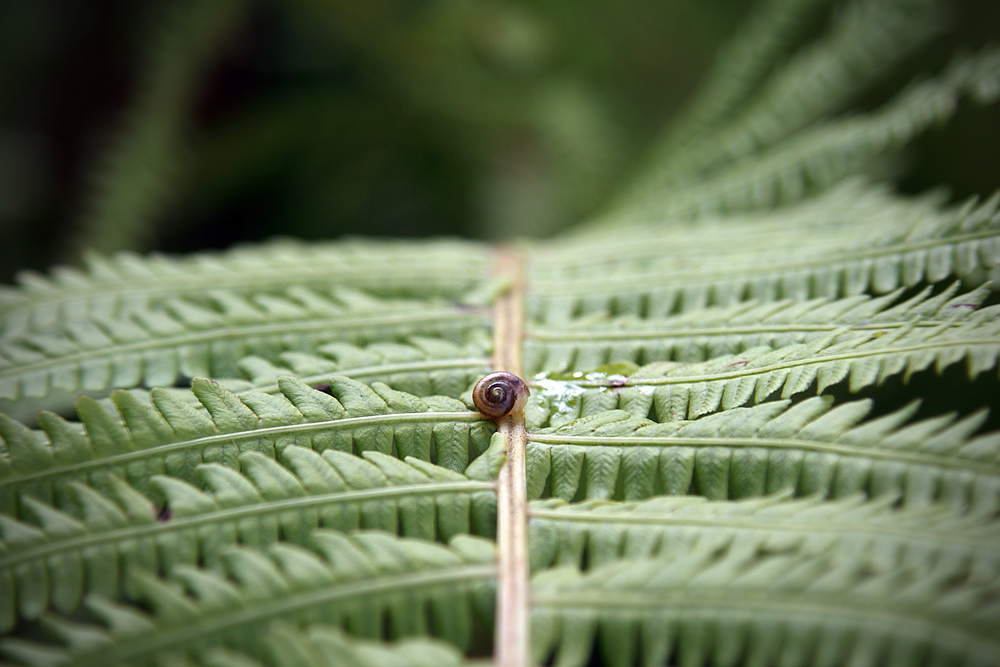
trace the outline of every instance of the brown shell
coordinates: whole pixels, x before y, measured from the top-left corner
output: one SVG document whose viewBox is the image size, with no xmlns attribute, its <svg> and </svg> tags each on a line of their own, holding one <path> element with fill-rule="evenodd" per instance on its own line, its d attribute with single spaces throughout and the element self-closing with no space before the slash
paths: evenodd
<svg viewBox="0 0 1000 667">
<path fill-rule="evenodd" d="M 482 414 L 493 419 L 498 419 L 512 412 L 522 410 L 530 393 L 528 386 L 520 377 L 508 372 L 496 372 L 483 377 L 476 385 L 473 391 L 473 400 L 476 407 Z"/>
</svg>

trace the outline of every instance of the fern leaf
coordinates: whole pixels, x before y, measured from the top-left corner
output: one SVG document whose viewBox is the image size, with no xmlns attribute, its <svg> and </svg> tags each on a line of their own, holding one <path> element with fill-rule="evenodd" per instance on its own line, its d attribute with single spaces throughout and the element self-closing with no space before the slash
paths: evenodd
<svg viewBox="0 0 1000 667">
<path fill-rule="evenodd" d="M 935 0 L 851 0 L 818 40 L 803 34 L 825 0 L 770 0 L 770 11 L 734 48 L 742 61 L 728 61 L 626 196 L 570 236 L 503 247 L 461 242 L 279 242 L 186 258 L 90 255 L 83 267 L 24 274 L 0 292 L 0 658 L 30 665 L 285 666 L 408 664 L 422 650 L 428 663 L 460 664 L 462 655 L 486 655 L 496 618 L 498 663 L 527 664 L 524 619 L 532 615 L 534 659 L 541 664 L 682 665 L 993 664 L 1000 653 L 1000 435 L 972 398 L 940 396 L 957 411 L 925 419 L 916 400 L 895 412 L 885 393 L 914 392 L 908 380 L 963 365 L 967 377 L 994 389 L 1000 349 L 1000 311 L 992 282 L 1000 279 L 1000 197 L 953 207 L 941 191 L 912 199 L 865 180 L 891 164 L 885 155 L 954 112 L 963 99 L 985 104 L 1000 98 L 1000 49 L 965 58 L 872 110 L 838 116 L 858 91 L 936 29 Z M 170 162 L 111 179 L 100 220 L 149 219 L 145 201 L 161 201 Z M 472 408 L 470 384 L 493 367 L 533 377 L 527 408 L 494 423 Z M 171 127 L 139 125 L 116 168 L 178 129 L 178 97 L 157 118 Z M 163 70 L 184 72 L 207 51 L 193 50 Z M 388 646 L 371 640 L 422 638 Z M 535 574 L 527 592 L 527 553 Z"/>
<path fill-rule="evenodd" d="M 371 531 L 347 536 L 331 531 L 316 531 L 313 550 L 281 543 L 270 546 L 266 556 L 255 550 L 230 547 L 221 556 L 228 577 L 193 566 L 175 566 L 170 581 L 143 572 L 132 575 L 134 590 L 154 611 L 149 617 L 94 596 L 85 601 L 90 612 L 103 621 L 105 626 L 82 626 L 54 616 L 45 617 L 43 625 L 65 645 L 64 660 L 75 665 L 119 665 L 142 664 L 165 652 L 200 653 L 215 646 L 260 655 L 266 650 L 260 632 L 277 619 L 296 625 L 319 622 L 347 628 L 354 634 L 371 638 L 399 638 L 433 633 L 462 650 L 469 646 L 476 624 L 474 612 L 488 611 L 493 603 L 489 584 L 495 576 L 494 547 L 489 541 L 467 536 L 456 536 L 447 547 Z M 0 653 L 13 658 L 24 657 L 23 644 L 4 641 Z M 127 625 L 119 619 L 128 616 Z"/>
<path fill-rule="evenodd" d="M 127 570 L 169 571 L 178 565 L 201 564 L 218 570 L 223 549 L 237 543 L 264 549 L 279 540 L 307 547 L 312 531 L 319 527 L 339 530 L 376 529 L 432 541 L 470 532 L 491 537 L 495 524 L 495 497 L 491 483 L 471 481 L 456 473 L 410 457 L 406 462 L 370 450 L 360 458 L 332 449 L 322 453 L 290 444 L 276 460 L 250 450 L 238 456 L 241 472 L 217 463 L 198 464 L 194 471 L 198 486 L 175 477 L 155 475 L 149 479 L 155 498 L 148 497 L 117 478 L 106 479 L 101 486 L 110 488 L 110 495 L 75 482 L 68 485 L 77 505 L 59 509 L 25 496 L 20 503 L 34 521 L 27 522 L 0 515 L 0 581 L 5 582 L 0 595 L 0 631 L 10 631 L 18 617 L 33 621 L 50 606 L 67 613 L 75 610 L 85 595 L 95 594 L 114 599 L 121 585 L 121 574 Z"/>
<path fill-rule="evenodd" d="M 872 292 L 878 293 L 956 278 L 977 284 L 1000 263 L 1000 197 L 979 205 L 938 212 L 926 204 L 884 208 L 881 224 L 858 228 L 865 218 L 823 233 L 789 234 L 774 244 L 775 229 L 751 220 L 744 229 L 718 226 L 692 234 L 698 249 L 683 246 L 673 249 L 669 240 L 647 239 L 647 247 L 659 249 L 659 257 L 620 258 L 622 254 L 613 246 L 586 258 L 605 266 L 585 268 L 579 259 L 570 261 L 564 270 L 561 263 L 533 278 L 527 308 L 532 320 L 558 326 L 578 317 L 598 315 L 656 317 L 698 310 L 711 305 L 732 306 L 747 298 L 765 302 L 783 299 L 839 298 Z M 850 208 L 822 221 L 829 225 L 851 214 Z M 856 188 L 844 188 L 826 203 L 850 196 Z M 763 238 L 746 241 L 740 237 L 763 232 Z"/>
<path fill-rule="evenodd" d="M 458 398 L 473 383 L 491 370 L 489 354 L 490 343 L 482 338 L 475 338 L 462 345 L 444 339 L 415 337 L 402 343 L 373 343 L 363 347 L 342 343 L 333 343 L 320 346 L 315 354 L 288 352 L 279 354 L 275 362 L 256 356 L 245 357 L 236 365 L 246 380 L 220 380 L 221 384 L 237 393 L 250 390 L 273 394 L 279 392 L 278 381 L 283 376 L 293 376 L 310 385 L 322 384 L 333 374 L 359 379 L 367 383 L 381 382 L 397 390 L 421 396 L 442 395 Z"/>
<path fill-rule="evenodd" d="M 914 508 L 941 501 L 956 509 L 993 514 L 1000 506 L 1000 433 L 973 436 L 986 418 L 985 410 L 959 420 L 953 414 L 906 424 L 917 408 L 916 403 L 877 419 L 862 421 L 872 406 L 870 401 L 849 402 L 831 409 L 830 401 L 817 397 L 793 404 L 778 401 L 750 408 L 737 408 L 692 421 L 656 424 L 623 411 L 604 412 L 558 427 L 529 434 L 529 496 L 537 498 L 546 487 L 552 496 L 566 499 L 642 499 L 657 495 L 695 494 L 714 499 L 736 499 L 785 491 L 839 498 L 862 492 L 868 496 L 901 495 L 903 503 Z"/>
<path fill-rule="evenodd" d="M 567 666 L 587 664 L 593 647 L 607 665 L 649 664 L 731 664 L 735 663 L 805 665 L 872 664 L 915 664 L 926 658 L 949 665 L 985 665 L 993 663 L 1000 648 L 994 628 L 1000 620 L 993 590 L 951 582 L 946 572 L 920 579 L 911 570 L 880 572 L 860 557 L 839 565 L 824 558 L 796 554 L 755 554 L 752 549 L 734 549 L 720 556 L 711 549 L 683 551 L 661 559 L 625 560 L 581 574 L 573 567 L 544 571 L 533 577 L 532 644 L 534 659 Z"/>
<path fill-rule="evenodd" d="M 880 238 L 904 239 L 916 229 L 926 236 L 926 226 L 955 226 L 970 211 L 943 207 L 947 200 L 938 193 L 929 193 L 917 198 L 901 198 L 883 184 L 875 184 L 861 178 L 851 178 L 810 199 L 783 207 L 767 213 L 747 213 L 705 218 L 696 226 L 669 226 L 658 220 L 636 220 L 633 228 L 637 236 L 599 229 L 538 246 L 532 254 L 536 260 L 530 267 L 532 280 L 543 282 L 557 282 L 559 278 L 593 277 L 586 269 L 616 272 L 623 264 L 640 271 L 651 266 L 680 264 L 679 268 L 697 267 L 708 257 L 742 258 L 759 253 L 776 253 L 802 249 L 807 257 L 828 248 L 855 249 L 867 247 Z M 864 222 L 874 216 L 881 222 L 877 229 Z M 816 236 L 822 236 L 824 243 L 819 243 Z"/>
<path fill-rule="evenodd" d="M 154 227 L 151 223 L 156 213 L 161 212 L 179 175 L 184 134 L 192 113 L 197 90 L 206 75 L 209 65 L 225 43 L 224 35 L 231 32 L 243 14 L 243 2 L 228 0 L 207 4 L 196 2 L 179 2 L 171 5 L 171 11 L 158 22 L 146 68 L 148 72 L 117 144 L 107 157 L 95 185 L 92 209 L 83 222 L 84 246 L 106 251 L 144 247 Z"/>
<path fill-rule="evenodd" d="M 817 393 L 844 382 L 853 393 L 901 374 L 904 380 L 932 368 L 938 374 L 954 363 L 965 362 L 969 379 L 996 368 L 1000 347 L 1000 323 L 994 319 L 998 311 L 992 307 L 973 314 L 975 319 L 956 326 L 945 324 L 932 328 L 909 326 L 893 330 L 860 331 L 836 330 L 808 342 L 774 349 L 760 347 L 698 363 L 657 362 L 636 370 L 629 375 L 574 372 L 572 380 L 557 380 L 539 376 L 534 383 L 538 389 L 529 400 L 527 417 L 531 427 L 555 426 L 605 410 L 621 408 L 641 417 L 652 415 L 658 422 L 681 420 L 762 401 L 778 393 L 785 400 L 814 387 Z"/>
<path fill-rule="evenodd" d="M 280 393 L 279 381 L 282 376 L 294 377 L 314 387 L 324 387 L 331 376 L 335 375 L 358 379 L 368 383 L 381 382 L 397 390 L 434 400 L 434 396 L 460 397 L 476 380 L 491 370 L 487 341 L 472 331 L 466 344 L 460 345 L 445 339 L 414 337 L 400 343 L 376 343 L 360 346 L 343 343 L 320 344 L 316 354 L 297 352 L 280 352 L 274 362 L 253 354 L 240 360 L 235 364 L 244 379 L 214 378 L 220 385 L 238 394 L 252 391 L 271 394 Z M 58 413 L 69 412 L 76 397 L 57 391 L 42 399 L 23 398 L 10 403 L 9 415 L 30 424 L 37 411 L 43 407 Z M 199 407 L 198 397 L 188 389 L 166 388 L 174 397 Z M 148 401 L 149 392 L 143 389 L 133 389 L 129 392 Z M 69 407 L 63 409 L 60 400 L 65 395 Z"/>
<path fill-rule="evenodd" d="M 196 659 L 196 664 L 207 667 L 282 667 L 289 665 L 300 665 L 304 667 L 326 667 L 330 665 L 341 667 L 374 667 L 411 665 L 415 667 L 459 667 L 469 664 L 455 647 L 439 640 L 417 637 L 401 640 L 390 644 L 354 638 L 335 626 L 313 625 L 301 630 L 285 623 L 276 622 L 267 631 L 263 638 L 264 657 L 256 657 L 226 649 L 215 649 Z"/>
<path fill-rule="evenodd" d="M 739 353 L 758 347 L 776 348 L 810 341 L 846 326 L 856 330 L 887 332 L 910 326 L 937 328 L 947 324 L 958 326 L 991 295 L 989 285 L 956 297 L 957 283 L 933 297 L 931 287 L 894 306 L 903 292 L 902 288 L 878 298 L 862 295 L 835 300 L 821 298 L 802 301 L 787 300 L 761 304 L 746 302 L 736 307 L 714 307 L 670 317 L 642 319 L 634 316 L 614 318 L 592 317 L 575 321 L 562 328 L 528 329 L 524 352 L 526 373 L 581 371 L 621 363 L 647 364 L 660 361 L 694 362 Z M 990 311 L 977 317 L 995 317 Z"/>
<path fill-rule="evenodd" d="M 838 119 L 814 125 L 773 146 L 717 171 L 706 178 L 645 199 L 634 199 L 627 205 L 593 222 L 591 228 L 626 227 L 638 220 L 656 220 L 690 221 L 717 214 L 770 209 L 822 191 L 849 176 L 864 172 L 874 157 L 905 145 L 920 133 L 955 114 L 960 97 L 968 94 L 976 103 L 993 103 L 1000 93 L 1000 51 L 992 50 L 955 64 L 939 78 L 915 85 L 876 111 Z"/>
<path fill-rule="evenodd" d="M 160 256 L 140 257 L 126 252 L 107 257 L 91 254 L 85 257 L 86 269 L 56 268 L 49 277 L 32 271 L 19 274 L 20 289 L 0 292 L 0 334 L 9 339 L 29 334 L 71 329 L 76 322 L 124 319 L 135 313 L 164 307 L 169 300 L 183 299 L 203 307 L 211 305 L 210 293 L 222 290 L 245 297 L 259 294 L 275 296 L 321 293 L 337 288 L 355 288 L 383 298 L 445 298 L 458 300 L 488 279 L 489 253 L 480 245 L 461 241 L 415 242 L 404 243 L 365 241 L 306 243 L 287 240 L 239 248 L 220 254 L 207 253 L 179 258 Z M 378 272 L 370 271 L 372 266 L 381 266 Z"/>
<path fill-rule="evenodd" d="M 734 118 L 698 141 L 688 141 L 682 146 L 667 146 L 638 191 L 655 192 L 677 185 L 677 181 L 698 180 L 721 165 L 734 162 L 763 148 L 774 144 L 841 107 L 845 101 L 881 73 L 886 71 L 941 28 L 933 2 L 906 0 L 867 0 L 849 4 L 836 19 L 832 28 L 823 39 L 812 44 L 794 57 L 768 79 L 756 94 Z M 793 3 L 787 18 L 794 22 L 796 11 L 808 11 L 810 2 Z M 684 131 L 682 126 L 671 131 Z"/>
<path fill-rule="evenodd" d="M 704 138 L 706 131 L 713 128 L 728 117 L 738 106 L 754 94 L 754 89 L 789 47 L 789 41 L 796 38 L 804 23 L 827 0 L 771 0 L 760 6 L 720 52 L 704 83 L 669 126 L 656 152 L 663 160 L 679 147 Z M 654 165 L 662 161 L 653 159 Z"/>
<path fill-rule="evenodd" d="M 263 656 L 224 648 L 213 648 L 196 655 L 187 655 L 167 652 L 157 657 L 156 665 L 175 665 L 189 667 L 372 667 L 395 666 L 436 667 L 457 667 L 474 664 L 463 659 L 462 654 L 453 646 L 440 640 L 424 637 L 414 637 L 390 643 L 354 638 L 339 628 L 327 625 L 311 625 L 301 630 L 277 620 L 265 630 L 261 638 Z M 66 653 L 21 640 L 15 640 L 7 646 L 7 652 L 18 663 L 29 667 L 40 664 L 64 664 L 69 659 Z M 90 632 L 99 642 L 107 636 L 94 632 L 89 628 L 64 624 L 52 627 L 55 632 Z"/>
<path fill-rule="evenodd" d="M 130 319 L 77 323 L 70 332 L 32 337 L 0 344 L 0 398 L 5 399 L 4 411 L 20 416 L 14 402 L 23 397 L 45 397 L 57 389 L 63 396 L 83 390 L 95 396 L 114 388 L 173 385 L 180 377 L 239 377 L 238 361 L 249 353 L 272 358 L 285 351 L 312 352 L 327 342 L 361 343 L 392 340 L 422 335 L 437 335 L 459 341 L 485 325 L 482 313 L 421 301 L 387 301 L 348 291 L 339 291 L 334 300 L 300 288 L 285 298 L 262 296 L 246 299 L 227 292 L 212 293 L 213 307 L 200 307 L 188 301 L 172 300 L 165 309 L 134 313 Z M 43 409 L 59 406 L 42 404 Z M 28 406 L 38 408 L 38 400 Z"/>
<path fill-rule="evenodd" d="M 306 446 L 318 452 L 330 449 L 359 454 L 371 451 L 430 461 L 457 472 L 464 471 L 470 460 L 487 449 L 493 426 L 478 413 L 469 411 L 461 401 L 439 397 L 430 402 L 376 383 L 373 387 L 339 376 L 330 379 L 332 397 L 290 378 L 280 380 L 280 396 L 249 392 L 238 396 L 211 381 L 195 379 L 192 389 L 206 411 L 200 411 L 163 390 L 153 390 L 151 405 L 122 390 L 111 396 L 117 409 L 113 414 L 87 396 L 78 403 L 81 424 L 70 424 L 52 414 L 42 418 L 43 431 L 31 431 L 0 414 L 0 466 L 0 500 L 5 513 L 21 517 L 18 500 L 23 493 L 61 508 L 75 502 L 68 494 L 68 482 L 77 481 L 110 493 L 102 484 L 107 472 L 114 472 L 145 494 L 153 492 L 149 476 L 164 473 L 195 484 L 195 469 L 199 463 L 215 463 L 238 469 L 240 454 L 254 450 L 273 458 L 290 445 Z"/>
<path fill-rule="evenodd" d="M 709 544 L 719 549 L 751 542 L 770 552 L 794 549 L 809 555 L 827 555 L 834 564 L 860 557 L 870 558 L 878 570 L 911 569 L 920 576 L 931 576 L 936 568 L 948 568 L 956 581 L 982 585 L 1000 578 L 1000 522 L 979 517 L 965 517 L 939 507 L 914 511 L 893 509 L 895 498 L 889 494 L 879 501 L 865 501 L 862 495 L 825 502 L 818 497 L 790 501 L 783 494 L 728 503 L 690 496 L 660 497 L 641 502 L 590 502 L 568 504 L 561 500 L 536 501 L 530 509 L 529 537 L 533 569 L 538 570 L 556 565 L 592 569 L 623 559 L 655 558 Z"/>
</svg>

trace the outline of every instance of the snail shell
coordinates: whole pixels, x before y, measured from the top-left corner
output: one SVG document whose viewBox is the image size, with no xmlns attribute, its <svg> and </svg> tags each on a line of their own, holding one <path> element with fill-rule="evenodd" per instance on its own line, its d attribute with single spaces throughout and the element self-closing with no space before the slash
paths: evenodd
<svg viewBox="0 0 1000 667">
<path fill-rule="evenodd" d="M 498 419 L 514 412 L 523 410 L 530 392 L 528 386 L 520 377 L 508 372 L 496 372 L 483 377 L 476 385 L 473 391 L 473 401 L 476 407 L 482 414 L 493 419 Z"/>
</svg>

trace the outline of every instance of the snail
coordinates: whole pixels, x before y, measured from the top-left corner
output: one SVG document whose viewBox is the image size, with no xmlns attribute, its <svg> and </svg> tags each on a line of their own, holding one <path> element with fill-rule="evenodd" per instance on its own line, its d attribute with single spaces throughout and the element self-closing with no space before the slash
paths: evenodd
<svg viewBox="0 0 1000 667">
<path fill-rule="evenodd" d="M 499 419 L 509 414 L 523 410 L 530 392 L 527 385 L 520 377 L 508 372 L 495 372 L 484 377 L 477 383 L 473 391 L 473 401 L 477 409 L 484 415 L 493 419 Z"/>
</svg>

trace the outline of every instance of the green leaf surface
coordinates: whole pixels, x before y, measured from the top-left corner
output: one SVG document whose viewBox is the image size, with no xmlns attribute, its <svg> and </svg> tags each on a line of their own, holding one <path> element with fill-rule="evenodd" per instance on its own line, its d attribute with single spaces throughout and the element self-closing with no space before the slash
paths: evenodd
<svg viewBox="0 0 1000 667">
<path fill-rule="evenodd" d="M 85 596 L 95 594 L 111 598 L 118 596 L 124 571 L 171 571 L 175 566 L 200 564 L 219 571 L 224 550 L 235 543 L 263 549 L 279 541 L 302 545 L 310 544 L 312 531 L 318 527 L 340 530 L 377 529 L 416 538 L 446 541 L 457 535 L 474 533 L 491 538 L 495 524 L 495 497 L 491 483 L 475 482 L 453 472 L 413 458 L 405 462 L 371 450 L 360 458 L 332 449 L 320 453 L 290 444 L 276 460 L 252 450 L 239 455 L 240 471 L 212 462 L 195 467 L 196 484 L 163 475 L 151 476 L 152 498 L 142 494 L 117 477 L 107 478 L 101 486 L 110 489 L 109 495 L 75 482 L 68 485 L 77 504 L 57 509 L 27 496 L 22 499 L 27 521 L 0 516 L 0 627 L 8 632 L 18 617 L 32 621 L 50 605 L 63 612 L 74 612 Z"/>
<path fill-rule="evenodd" d="M 870 401 L 849 402 L 834 407 L 829 400 L 818 396 L 798 403 L 773 402 L 750 408 L 735 408 L 695 420 L 656 423 L 616 409 L 529 434 L 529 448 L 537 459 L 548 459 L 551 464 L 529 471 L 532 489 L 548 488 L 552 496 L 564 499 L 644 499 L 654 495 L 694 494 L 716 499 L 737 499 L 784 491 L 838 498 L 860 493 L 870 496 L 899 495 L 904 505 L 921 507 L 939 503 L 992 515 L 1000 508 L 1000 433 L 976 435 L 987 414 L 983 410 L 958 420 L 955 414 L 909 422 L 918 405 L 912 404 L 888 415 L 864 421 L 872 406 Z"/>
<path fill-rule="evenodd" d="M 544 571 L 533 577 L 532 650 L 537 661 L 551 657 L 556 665 L 585 665 L 592 646 L 608 665 L 672 663 L 690 665 L 737 660 L 762 664 L 805 664 L 828 665 L 862 663 L 916 664 L 925 655 L 942 664 L 991 665 L 1000 649 L 995 632 L 999 614 L 989 587 L 961 585 L 950 581 L 947 574 L 919 578 L 909 571 L 871 571 L 862 557 L 838 564 L 821 556 L 781 553 L 756 553 L 751 549 L 735 548 L 725 552 L 698 548 L 678 551 L 665 558 L 624 560 L 582 574 L 572 566 Z"/>
<path fill-rule="evenodd" d="M 495 574 L 491 547 L 478 538 L 458 536 L 447 546 L 399 538 L 380 532 L 358 532 L 351 536 L 329 531 L 317 531 L 311 549 L 280 543 L 271 546 L 265 554 L 252 549 L 227 548 L 222 555 L 225 575 L 190 566 L 174 567 L 171 580 L 140 572 L 132 573 L 132 586 L 153 610 L 149 616 L 96 597 L 87 599 L 88 610 L 104 623 L 100 626 L 85 626 L 55 617 L 47 618 L 43 624 L 64 647 L 60 660 L 75 665 L 110 665 L 143 664 L 165 652 L 197 654 L 218 646 L 261 656 L 267 649 L 260 632 L 277 619 L 294 625 L 319 622 L 347 626 L 360 637 L 396 639 L 427 634 L 429 630 L 460 649 L 468 648 L 475 626 L 474 609 L 488 608 L 492 594 L 490 584 Z M 9 658 L 31 660 L 30 644 L 4 641 L 0 653 Z M 428 614 L 413 613 L 426 607 Z"/>
<path fill-rule="evenodd" d="M 53 415 L 45 418 L 42 432 L 29 430 L 0 416 L 4 468 L 0 477 L 0 495 L 5 513 L 21 515 L 19 499 L 24 494 L 61 507 L 72 502 L 68 484 L 75 480 L 101 489 L 108 472 L 114 473 L 145 494 L 153 491 L 152 475 L 165 474 L 195 484 L 198 464 L 212 463 L 238 470 L 242 453 L 257 452 L 268 457 L 280 456 L 285 448 L 295 445 L 321 452 L 330 449 L 358 455 L 371 451 L 441 463 L 460 473 L 488 445 L 493 426 L 455 399 L 440 399 L 432 404 L 383 386 L 381 394 L 405 400 L 392 406 L 369 386 L 344 377 L 333 377 L 330 383 L 333 396 L 313 389 L 292 378 L 281 379 L 281 394 L 275 396 L 251 392 L 238 396 L 210 380 L 196 380 L 192 388 L 204 409 L 200 411 L 167 392 L 154 390 L 149 404 L 124 391 L 113 394 L 117 409 L 113 414 L 92 399 L 80 399 L 80 424 L 68 423 Z M 435 430 L 440 424 L 449 426 L 445 434 Z"/>
<path fill-rule="evenodd" d="M 1000 196 L 955 203 L 942 190 L 911 197 L 883 178 L 900 173 L 899 148 L 970 103 L 986 105 L 1000 100 L 1000 50 L 985 48 L 891 92 L 914 72 L 893 70 L 941 27 L 942 5 L 929 0 L 766 0 L 651 152 L 649 164 L 617 199 L 593 188 L 578 207 L 602 205 L 588 220 L 552 239 L 428 240 L 272 241 L 183 257 L 86 254 L 78 266 L 21 272 L 0 298 L 0 659 L 23 665 L 149 665 L 153 667 L 297 667 L 471 664 L 519 647 L 510 619 L 530 618 L 532 659 L 550 665 L 984 666 L 1000 664 L 1000 436 L 995 409 L 1000 348 Z M 203 157 L 227 152 L 226 110 L 193 117 L 194 91 L 240 13 L 238 3 L 205 9 L 185 0 L 169 8 L 184 20 L 158 26 L 150 75 L 98 191 L 92 239 L 125 245 L 164 209 L 174 185 L 185 125 L 205 131 Z M 253 15 L 298 26 L 336 26 L 336 46 L 365 52 L 356 72 L 390 73 L 378 99 L 404 80 L 421 118 L 451 108 L 436 96 L 472 88 L 480 69 L 508 89 L 565 67 L 561 46 L 525 70 L 490 50 L 531 35 L 538 8 L 438 6 L 403 13 L 398 31 L 379 32 L 381 8 L 345 11 L 335 3 L 265 4 Z M 560 73 L 559 90 L 528 85 L 537 96 L 499 95 L 516 159 L 496 169 L 532 186 L 498 198 L 493 236 L 547 224 L 522 213 L 523 195 L 551 191 L 532 165 L 550 158 L 570 162 L 578 190 L 589 189 L 609 141 L 587 87 Z M 338 142 L 352 134 L 320 83 L 294 101 L 276 93 L 275 111 L 236 114 L 265 145 L 248 149 L 257 165 L 281 154 L 269 133 L 331 109 Z M 473 383 L 492 370 L 520 371 L 529 385 L 524 452 L 518 414 L 497 425 L 472 408 Z M 505 596 L 525 552 L 532 568 L 531 593 L 519 608 Z M 435 79 L 434 47 L 443 34 L 455 70 Z M 296 206 L 315 206 L 314 176 L 305 174 Z M 534 132 L 553 144 L 541 158 L 522 150 Z M 527 505 L 527 544 L 514 520 Z M 400 59 L 411 42 L 429 57 Z M 219 187 L 227 174 L 192 172 Z M 313 143 L 310 121 L 294 132 Z M 598 63 L 606 45 L 587 46 Z M 866 87 L 880 77 L 882 99 Z"/>
</svg>

